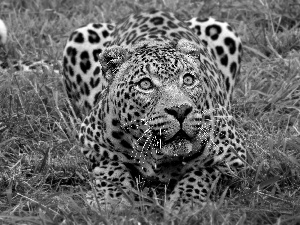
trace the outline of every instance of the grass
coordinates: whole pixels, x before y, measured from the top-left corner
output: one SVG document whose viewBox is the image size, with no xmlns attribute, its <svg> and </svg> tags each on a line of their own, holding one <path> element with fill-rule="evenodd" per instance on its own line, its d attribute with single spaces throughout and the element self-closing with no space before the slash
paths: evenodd
<svg viewBox="0 0 300 225">
<path fill-rule="evenodd" d="M 109 210 L 95 211 L 86 205 L 84 193 L 89 187 L 89 174 L 86 161 L 80 153 L 73 136 L 67 135 L 65 131 L 70 129 L 64 119 L 63 112 L 66 97 L 62 88 L 61 79 L 50 69 L 44 69 L 43 73 L 4 71 L 0 69 L 0 224 L 167 224 L 300 224 L 300 95 L 300 4 L 299 0 L 259 0 L 249 1 L 228 0 L 224 1 L 194 0 L 175 1 L 167 0 L 148 1 L 144 0 L 128 1 L 106 0 L 100 1 L 92 0 L 84 2 L 79 0 L 5 0 L 0 3 L 0 16 L 5 22 L 9 31 L 7 50 L 0 52 L 0 57 L 7 58 L 11 62 L 15 59 L 29 60 L 48 59 L 55 63 L 62 58 L 62 52 L 68 35 L 77 27 L 92 22 L 109 22 L 121 18 L 131 12 L 152 7 L 172 9 L 181 19 L 188 19 L 195 16 L 204 17 L 211 16 L 228 21 L 236 28 L 244 44 L 243 64 L 233 101 L 233 112 L 249 153 L 249 168 L 241 173 L 242 181 L 238 192 L 231 192 L 216 202 L 194 212 L 185 212 L 178 215 L 164 217 L 163 208 L 155 203 L 151 204 L 149 208 L 135 206 L 126 210 Z"/>
</svg>

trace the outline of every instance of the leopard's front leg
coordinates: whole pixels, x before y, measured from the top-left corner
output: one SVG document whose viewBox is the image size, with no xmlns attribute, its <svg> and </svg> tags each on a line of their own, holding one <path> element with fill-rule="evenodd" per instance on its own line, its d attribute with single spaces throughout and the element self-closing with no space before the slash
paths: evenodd
<svg viewBox="0 0 300 225">
<path fill-rule="evenodd" d="M 193 205 L 203 205 L 207 200 L 208 196 L 212 191 L 213 187 L 217 182 L 221 174 L 217 167 L 205 168 L 197 167 L 193 167 L 188 169 L 182 179 L 178 181 L 178 182 L 168 198 L 167 206 L 169 209 L 180 208 L 182 202 L 186 208 L 186 206 L 190 207 Z"/>
<path fill-rule="evenodd" d="M 104 208 L 108 206 L 114 207 L 114 206 L 118 205 L 122 208 L 130 206 L 130 201 L 127 197 L 132 197 L 132 189 L 136 188 L 134 180 L 126 166 L 121 162 L 115 161 L 108 159 L 103 159 L 94 167 L 93 172 L 94 179 L 95 193 L 91 191 L 87 194 L 87 198 L 88 204 L 97 209 L 99 204 L 100 208 Z M 124 193 L 127 195 L 125 197 Z"/>
</svg>

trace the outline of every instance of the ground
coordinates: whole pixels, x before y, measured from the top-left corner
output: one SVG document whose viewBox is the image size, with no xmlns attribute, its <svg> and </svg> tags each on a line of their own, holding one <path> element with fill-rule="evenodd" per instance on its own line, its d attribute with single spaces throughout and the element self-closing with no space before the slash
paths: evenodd
<svg viewBox="0 0 300 225">
<path fill-rule="evenodd" d="M 6 48 L 0 47 L 0 60 L 8 58 L 10 63 L 16 59 L 28 60 L 45 59 L 56 62 L 62 58 L 62 52 L 68 35 L 77 27 L 93 22 L 110 22 L 121 18 L 130 12 L 151 7 L 172 9 L 182 20 L 197 16 L 203 18 L 209 16 L 228 21 L 236 28 L 244 44 L 243 65 L 233 100 L 233 113 L 249 152 L 249 168 L 241 173 L 242 178 L 233 190 L 224 194 L 220 199 L 192 213 L 188 212 L 172 216 L 166 214 L 163 207 L 154 202 L 142 202 L 124 211 L 93 211 L 85 204 L 84 193 L 89 187 L 88 164 L 78 150 L 74 137 L 66 132 L 72 129 L 66 122 L 64 113 L 66 96 L 63 92 L 60 78 L 50 69 L 46 69 L 42 72 L 28 72 L 0 71 L 0 224 L 93 224 L 97 221 L 108 224 L 300 224 L 300 125 L 299 121 L 300 95 L 300 30 L 298 21 L 300 20 L 300 0 L 281 1 L 277 0 L 249 0 L 241 2 L 237 0 L 215 1 L 204 0 L 164 1 L 116 1 L 101 1 L 92 0 L 84 2 L 77 0 L 2 0 L 0 4 L 1 17 L 7 25 L 9 32 Z"/>
</svg>

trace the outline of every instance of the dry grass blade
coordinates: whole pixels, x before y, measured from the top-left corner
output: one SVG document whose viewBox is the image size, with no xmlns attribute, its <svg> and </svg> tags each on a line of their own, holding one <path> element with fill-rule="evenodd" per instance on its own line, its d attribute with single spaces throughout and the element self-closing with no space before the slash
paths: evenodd
<svg viewBox="0 0 300 225">
<path fill-rule="evenodd" d="M 259 184 L 256 185 L 250 189 L 245 192 L 241 194 L 239 198 L 244 198 L 255 193 L 268 186 L 270 186 L 274 184 L 281 179 L 279 178 L 281 177 L 273 177 L 264 181 Z"/>
</svg>

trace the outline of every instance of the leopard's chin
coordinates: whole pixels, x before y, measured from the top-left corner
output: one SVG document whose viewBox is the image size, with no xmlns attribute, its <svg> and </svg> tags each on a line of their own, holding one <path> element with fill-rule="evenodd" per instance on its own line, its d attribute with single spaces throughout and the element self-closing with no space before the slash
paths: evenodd
<svg viewBox="0 0 300 225">
<path fill-rule="evenodd" d="M 192 152 L 193 148 L 193 145 L 189 140 L 185 139 L 177 139 L 169 143 L 167 143 L 162 146 L 161 151 L 164 155 L 171 156 L 183 156 L 187 155 Z"/>
</svg>

